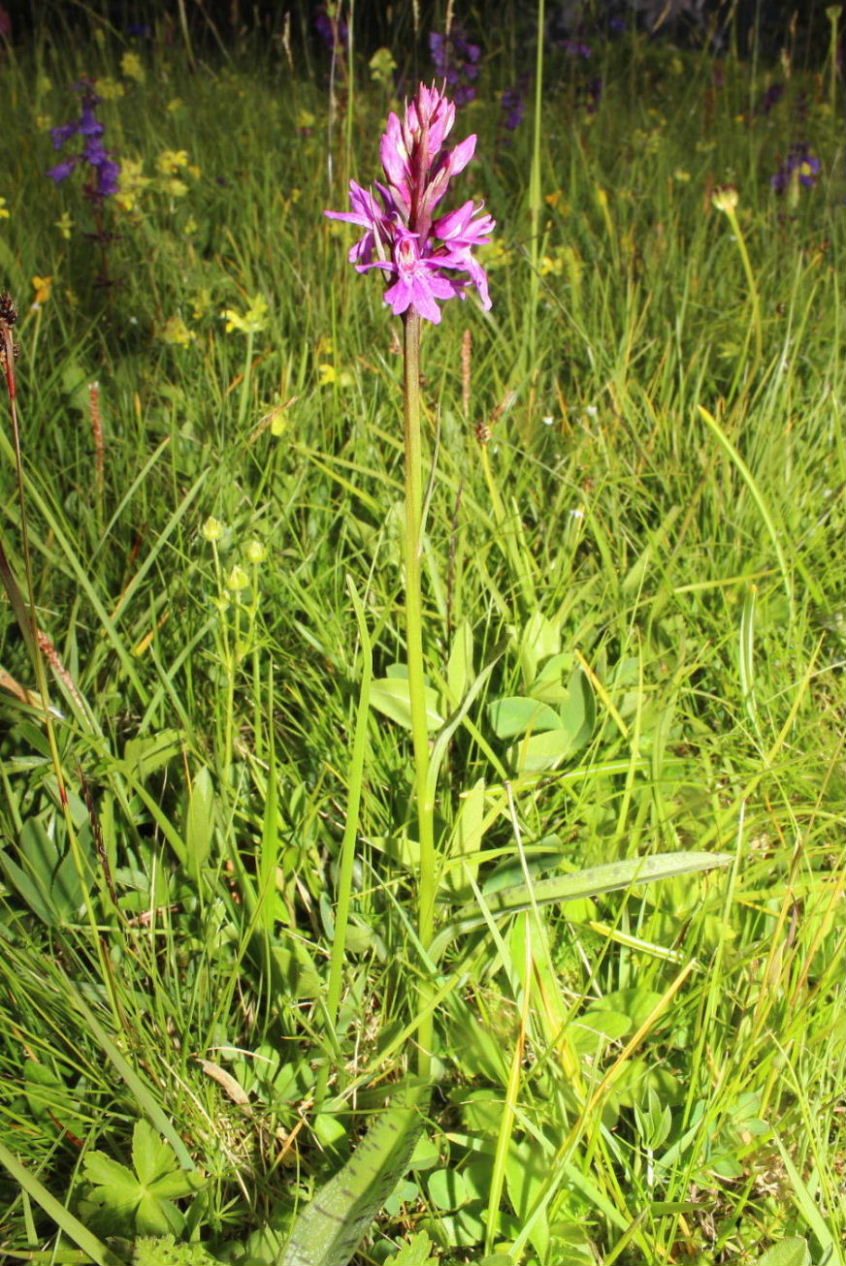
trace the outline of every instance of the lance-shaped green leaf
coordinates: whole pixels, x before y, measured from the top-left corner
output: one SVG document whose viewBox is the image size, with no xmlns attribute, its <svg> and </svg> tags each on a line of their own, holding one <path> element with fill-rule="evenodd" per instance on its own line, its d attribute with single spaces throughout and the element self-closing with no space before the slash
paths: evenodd
<svg viewBox="0 0 846 1266">
<path fill-rule="evenodd" d="M 730 864 L 732 855 L 690 851 L 670 853 L 609 863 L 571 874 L 547 878 L 531 885 L 519 884 L 496 891 L 485 897 L 487 914 L 476 904 L 463 906 L 451 921 L 436 936 L 430 949 L 431 958 L 437 962 L 446 947 L 457 935 L 474 930 L 487 922 L 488 917 L 500 918 L 543 905 L 558 904 L 607 892 L 627 888 L 632 885 L 700 872 Z"/>
<path fill-rule="evenodd" d="M 405 1102 L 386 1111 L 368 1131 L 349 1160 L 321 1189 L 296 1220 L 291 1236 L 277 1266 L 347 1266 L 365 1233 L 407 1168 L 422 1128 L 420 1097 L 412 1095 Z"/>
</svg>

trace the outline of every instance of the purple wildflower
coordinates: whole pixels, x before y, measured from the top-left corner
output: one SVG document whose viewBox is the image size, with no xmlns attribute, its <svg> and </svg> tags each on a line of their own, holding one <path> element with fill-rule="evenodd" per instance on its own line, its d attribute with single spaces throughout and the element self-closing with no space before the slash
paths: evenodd
<svg viewBox="0 0 846 1266">
<path fill-rule="evenodd" d="M 340 17 L 336 6 L 325 3 L 321 3 L 317 8 L 314 15 L 314 27 L 328 52 L 334 51 L 337 45 L 346 50 L 348 44 L 348 27 L 346 21 Z"/>
<path fill-rule="evenodd" d="M 820 160 L 811 154 L 807 144 L 801 143 L 793 146 L 778 171 L 771 178 L 770 183 L 775 193 L 782 194 L 789 190 L 792 184 L 800 184 L 810 188 L 816 184 L 821 170 Z"/>
<path fill-rule="evenodd" d="M 505 115 L 504 125 L 508 131 L 515 131 L 524 120 L 526 111 L 525 98 L 525 76 L 521 82 L 502 92 L 500 102 Z"/>
<path fill-rule="evenodd" d="M 579 56 L 586 59 L 591 57 L 593 51 L 590 45 L 576 39 L 569 38 L 563 41 L 562 48 L 569 54 L 573 56 Z"/>
<path fill-rule="evenodd" d="M 379 151 L 387 184 L 376 182 L 377 195 L 350 181 L 350 212 L 325 211 L 326 216 L 364 227 L 364 237 L 350 249 L 348 258 L 360 273 L 376 268 L 385 272 L 390 283 L 383 298 L 397 316 L 411 309 L 434 324 L 442 320 L 438 301 L 464 296 L 475 285 L 485 310 L 491 307 L 485 271 L 472 255 L 473 247 L 488 242 L 495 222 L 470 200 L 455 211 L 434 219 L 434 212 L 448 192 L 451 179 L 466 167 L 475 152 L 476 138 L 473 134 L 450 150 L 444 146 L 455 120 L 455 106 L 438 88 L 420 85 L 416 97 L 406 105 L 403 121 L 391 112 Z"/>
<path fill-rule="evenodd" d="M 85 79 L 74 85 L 74 89 L 81 94 L 81 113 L 79 118 L 51 129 L 51 138 L 55 149 L 60 151 L 75 135 L 83 138 L 83 147 L 80 153 L 70 156 L 49 169 L 46 174 L 58 184 L 68 179 L 81 161 L 92 169 L 92 179 L 86 187 L 86 195 L 96 201 L 118 193 L 120 166 L 102 142 L 106 126 L 97 118 L 96 111 L 102 100 L 96 93 L 91 82 Z"/>
<path fill-rule="evenodd" d="M 454 26 L 449 35 L 432 32 L 429 37 L 429 47 L 437 76 L 445 81 L 451 90 L 455 103 L 460 106 L 466 104 L 475 99 L 476 89 L 473 85 L 479 74 L 479 63 L 482 51 L 480 45 L 468 41 L 462 28 Z"/>
<path fill-rule="evenodd" d="M 46 174 L 58 185 L 68 179 L 74 170 L 79 160 L 76 155 L 59 163 L 49 169 Z"/>
<path fill-rule="evenodd" d="M 603 81 L 601 77 L 596 76 L 591 79 L 586 88 L 586 108 L 588 114 L 592 115 L 596 113 L 599 107 L 601 101 L 603 90 Z"/>
<path fill-rule="evenodd" d="M 769 115 L 772 110 L 776 106 L 783 95 L 785 90 L 784 85 L 780 83 L 774 83 L 762 96 L 756 111 L 757 114 Z"/>
</svg>

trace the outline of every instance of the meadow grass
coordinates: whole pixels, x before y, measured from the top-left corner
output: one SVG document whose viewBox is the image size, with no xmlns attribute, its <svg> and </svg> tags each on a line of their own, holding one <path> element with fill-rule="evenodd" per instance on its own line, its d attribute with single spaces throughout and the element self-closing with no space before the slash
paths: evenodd
<svg viewBox="0 0 846 1266">
<path fill-rule="evenodd" d="M 404 713 L 402 372 L 398 332 L 373 277 L 358 278 L 345 260 L 352 233 L 321 215 L 344 202 L 346 178 L 373 179 L 390 91 L 361 65 L 328 96 L 322 58 L 288 66 L 281 46 L 233 48 L 205 61 L 178 43 L 139 46 L 144 76 L 126 74 L 125 46 L 93 18 L 91 39 L 59 32 L 5 55 L 0 276 L 19 306 L 18 404 L 33 585 L 55 712 L 46 713 L 11 605 L 2 628 L 2 879 L 2 1244 L 11 1261 L 48 1247 L 54 1261 L 129 1260 L 139 1236 L 176 1236 L 137 1261 L 198 1261 L 199 1245 L 230 1262 L 276 1263 L 295 1210 L 347 1157 L 359 1130 L 414 1065 L 420 996 L 435 1004 L 437 1088 L 413 1163 L 356 1261 L 387 1262 L 412 1232 L 427 1230 L 443 1263 L 763 1262 L 842 1262 L 843 445 L 843 168 L 827 75 L 796 67 L 771 113 L 756 108 L 778 71 L 730 54 L 721 59 L 634 34 L 596 50 L 604 91 L 595 114 L 585 109 L 585 72 L 559 51 L 547 55 L 540 126 L 504 131 L 496 95 L 520 48 L 507 34 L 456 129 L 480 135 L 462 197 L 484 197 L 499 226 L 487 255 L 494 309 L 452 303 L 423 339 L 423 411 L 429 469 L 423 587 L 440 859 L 438 930 L 475 904 L 481 925 L 442 938 L 433 964 L 416 943 L 412 748 Z M 75 113 L 70 86 L 82 73 L 121 87 L 101 108 L 108 146 L 139 179 L 108 207 L 107 284 L 79 179 L 54 188 L 49 128 Z M 680 849 L 730 853 L 730 867 L 493 918 L 497 888 Z M 21 507 L 10 427 L 2 428 L 4 574 L 25 590 Z M 807 143 L 823 165 L 818 184 L 777 197 L 768 181 L 792 143 Z M 351 894 L 340 995 L 326 1003 L 339 886 Z M 541 707 L 558 706 L 568 725 L 554 756 L 535 741 Z M 712 191 L 731 182 L 739 192 L 734 219 L 713 206 Z M 46 736 L 53 726 L 67 806 Z"/>
</svg>

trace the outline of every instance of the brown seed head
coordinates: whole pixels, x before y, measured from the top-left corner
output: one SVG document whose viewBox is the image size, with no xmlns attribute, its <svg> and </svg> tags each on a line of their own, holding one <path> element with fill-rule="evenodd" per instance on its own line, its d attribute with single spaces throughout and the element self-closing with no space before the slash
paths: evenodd
<svg viewBox="0 0 846 1266">
<path fill-rule="evenodd" d="M 18 313 L 11 295 L 5 293 L 0 296 L 0 322 L 2 322 L 8 327 L 14 326 L 18 318 Z"/>
</svg>

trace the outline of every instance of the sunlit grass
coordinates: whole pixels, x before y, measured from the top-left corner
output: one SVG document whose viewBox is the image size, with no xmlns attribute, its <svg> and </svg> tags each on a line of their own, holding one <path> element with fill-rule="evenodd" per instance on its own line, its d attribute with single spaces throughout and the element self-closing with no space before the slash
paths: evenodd
<svg viewBox="0 0 846 1266">
<path fill-rule="evenodd" d="M 423 405 L 431 478 L 423 574 L 426 672 L 446 717 L 475 691 L 443 761 L 436 810 L 439 841 L 459 858 L 441 881 L 442 917 L 474 890 L 681 848 L 730 852 L 733 867 L 520 916 L 450 941 L 438 966 L 440 1052 L 428 1160 L 403 1182 L 364 1261 L 386 1261 L 407 1230 L 426 1224 L 447 1261 L 599 1262 L 754 1261 L 780 1237 L 804 1236 L 812 1262 L 839 1261 L 843 759 L 842 154 L 825 84 L 798 67 L 773 113 L 755 111 L 774 74 L 727 56 L 719 84 L 711 56 L 639 40 L 600 49 L 603 99 L 589 115 L 577 68 L 550 54 L 540 142 L 540 241 L 529 241 L 530 130 L 503 131 L 493 62 L 462 122 L 480 136 L 466 196 L 484 197 L 499 227 L 488 257 L 494 310 L 453 303 L 423 340 Z M 360 73 L 348 128 L 329 112 L 322 64 L 290 70 L 278 50 L 248 74 L 236 51 L 189 74 L 184 47 L 159 44 L 132 76 L 117 44 L 61 38 L 3 66 L 15 122 L 2 131 L 0 274 L 19 306 L 17 370 L 38 618 L 54 649 L 53 704 L 83 873 L 71 864 L 40 712 L 9 689 L 3 696 L 2 1140 L 56 1197 L 128 1261 L 133 1219 L 90 1214 L 84 1156 L 97 1147 L 128 1166 L 134 1122 L 146 1118 L 205 1179 L 177 1231 L 239 1261 L 272 1263 L 295 1207 L 341 1162 L 387 1084 L 413 1065 L 419 956 L 414 939 L 415 839 L 407 730 L 372 708 L 361 775 L 352 751 L 365 663 L 349 586 L 359 595 L 378 683 L 404 662 L 402 432 L 398 336 L 373 277 L 358 278 L 345 260 L 352 235 L 320 214 L 342 203 L 344 179 L 373 173 L 386 93 Z M 109 210 L 111 288 L 93 286 L 100 263 L 79 182 L 52 186 L 49 129 L 75 110 L 70 84 L 83 73 L 121 86 L 101 108 L 109 145 L 147 181 Z M 530 695 L 553 655 L 564 677 L 586 681 L 596 714 L 582 745 L 555 769 L 523 769 L 512 739 L 497 737 L 494 701 Z M 337 1018 L 325 1012 L 340 852 L 352 790 L 361 794 L 348 951 Z M 10 1182 L 1 1187 L 7 1247 L 41 1248 L 55 1228 Z M 822 160 L 821 180 L 791 203 L 768 184 L 790 144 L 801 140 Z M 3 549 L 21 579 L 20 524 L 10 440 L 3 437 Z M 29 691 L 34 677 L 10 613 L 3 631 L 0 668 Z M 712 193 L 734 184 L 746 258 Z M 101 479 L 89 384 L 97 382 L 105 435 Z"/>
</svg>

